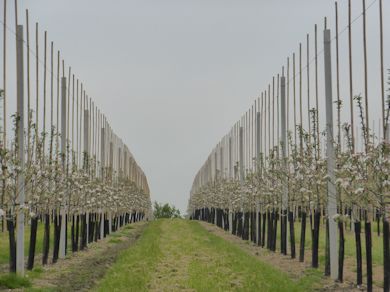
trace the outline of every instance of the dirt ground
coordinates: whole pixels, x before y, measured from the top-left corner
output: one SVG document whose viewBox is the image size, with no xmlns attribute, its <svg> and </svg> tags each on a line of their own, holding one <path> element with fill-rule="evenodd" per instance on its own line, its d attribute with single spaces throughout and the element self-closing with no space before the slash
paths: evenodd
<svg viewBox="0 0 390 292">
<path fill-rule="evenodd" d="M 128 248 L 133 245 L 142 233 L 147 224 L 146 222 L 139 222 L 128 226 L 114 234 L 96 243 L 90 244 L 87 250 L 78 252 L 70 255 L 64 260 L 60 260 L 54 265 L 50 265 L 46 266 L 40 276 L 33 280 L 33 287 L 39 289 L 45 289 L 55 291 L 86 291 L 92 288 L 99 279 L 102 278 L 106 271 L 116 260 L 120 252 Z"/>
</svg>

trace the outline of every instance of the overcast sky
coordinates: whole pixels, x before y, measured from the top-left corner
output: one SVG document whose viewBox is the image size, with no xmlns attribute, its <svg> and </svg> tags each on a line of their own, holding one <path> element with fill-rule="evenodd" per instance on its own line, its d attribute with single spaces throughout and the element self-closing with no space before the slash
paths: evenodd
<svg viewBox="0 0 390 292">
<path fill-rule="evenodd" d="M 60 49 L 67 65 L 71 65 L 74 73 L 84 82 L 88 93 L 108 118 L 114 130 L 125 142 L 148 177 L 153 200 L 172 203 L 185 212 L 193 178 L 213 147 L 249 107 L 253 101 L 285 64 L 287 56 L 297 51 L 299 42 L 306 42 L 306 33 L 313 34 L 315 24 L 319 24 L 319 40 L 322 41 L 323 17 L 328 16 L 329 26 L 334 28 L 334 1 L 324 0 L 159 0 L 82 0 L 19 0 L 20 22 L 24 22 L 24 9 L 29 8 L 31 27 L 38 20 L 41 31 L 48 30 L 49 41 L 54 41 L 56 49 Z M 379 115 L 378 50 L 378 7 L 377 2 L 368 12 L 370 91 L 372 98 L 372 116 Z M 361 22 L 354 23 L 354 57 L 357 63 L 356 91 L 361 93 Z M 345 32 L 341 40 L 342 67 L 341 72 L 343 80 L 347 82 L 347 35 Z M 346 26 L 347 0 L 340 1 L 340 30 Z M 360 13 L 361 1 L 352 1 L 354 5 L 353 13 L 355 18 Z M 13 1 L 9 1 L 9 26 L 13 21 Z M 390 18 L 385 17 L 385 36 L 389 34 Z M 390 1 L 385 1 L 385 16 L 390 14 Z M 389 38 L 385 38 L 385 48 L 389 49 Z M 347 86 L 342 84 L 342 93 L 347 92 Z M 12 78 L 8 86 L 11 93 L 13 84 Z M 386 68 L 390 67 L 386 55 Z M 373 1 L 367 0 L 367 6 Z"/>
</svg>

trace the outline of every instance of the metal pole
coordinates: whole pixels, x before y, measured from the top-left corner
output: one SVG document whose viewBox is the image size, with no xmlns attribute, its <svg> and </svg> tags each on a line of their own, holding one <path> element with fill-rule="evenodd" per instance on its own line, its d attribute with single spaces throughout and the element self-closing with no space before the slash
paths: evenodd
<svg viewBox="0 0 390 292">
<path fill-rule="evenodd" d="M 20 276 L 24 276 L 24 233 L 25 225 L 24 227 L 25 220 L 24 215 L 25 193 L 24 170 L 25 166 L 24 145 L 24 79 L 23 48 L 24 44 L 23 37 L 23 25 L 17 25 L 16 37 L 17 41 L 17 57 L 16 61 L 17 65 L 17 113 L 18 117 L 17 122 L 17 144 L 19 164 L 21 171 L 18 175 L 17 180 L 18 184 L 17 193 L 17 204 L 20 208 L 16 208 L 17 212 L 17 232 L 16 255 L 16 271 Z"/>
<path fill-rule="evenodd" d="M 332 84 L 331 51 L 331 33 L 329 29 L 325 29 L 324 32 L 324 53 L 325 75 L 325 84 L 326 106 L 327 144 L 327 172 L 329 177 L 327 187 L 327 204 L 329 223 L 330 260 L 330 264 L 331 278 L 335 280 L 338 279 L 338 256 L 337 233 L 337 225 L 333 218 L 337 213 L 337 196 L 335 178 L 335 151 L 334 146 L 333 123 L 333 113 Z"/>
<path fill-rule="evenodd" d="M 66 96 L 67 88 L 67 81 L 66 77 L 62 77 L 61 80 L 61 154 L 62 166 L 64 174 L 66 173 L 66 141 L 67 135 L 66 137 L 67 131 L 67 94 Z M 60 210 L 61 218 L 60 242 L 59 249 L 59 258 L 65 258 L 65 251 L 66 247 L 65 243 L 66 239 L 66 198 L 62 198 Z"/>
<path fill-rule="evenodd" d="M 354 127 L 354 120 L 353 99 L 353 78 L 352 57 L 352 31 L 351 27 L 352 23 L 351 17 L 352 19 L 351 12 L 351 0 L 349 0 L 348 3 L 348 20 L 349 26 L 348 24 L 349 44 L 349 81 L 350 107 L 350 120 L 351 137 L 352 151 L 354 154 L 355 150 L 355 146 Z"/>
<path fill-rule="evenodd" d="M 84 155 L 83 159 L 84 161 L 84 169 L 86 173 L 89 173 L 89 149 L 90 151 L 89 145 L 90 141 L 89 140 L 89 125 L 90 117 L 89 119 L 90 112 L 84 104 L 84 132 L 83 130 L 84 138 Z M 86 243 L 87 245 L 89 242 L 89 216 L 88 212 L 84 212 L 86 213 L 86 232 L 87 236 Z"/>
<path fill-rule="evenodd" d="M 367 52 L 366 31 L 366 4 L 365 0 L 363 0 L 363 45 L 364 67 L 364 77 L 365 107 L 365 120 L 366 125 L 365 130 L 365 137 L 366 135 L 365 142 L 365 150 L 367 153 L 368 149 L 368 146 L 370 138 L 369 137 L 370 130 L 369 123 L 369 118 L 368 97 L 368 86 L 367 57 Z"/>
<path fill-rule="evenodd" d="M 287 135 L 286 114 L 286 80 L 285 76 L 282 76 L 281 79 L 281 116 L 280 114 L 281 120 L 281 138 L 282 156 L 284 163 L 284 167 L 287 172 L 287 164 L 285 158 L 286 160 L 287 149 L 286 144 L 287 146 Z M 284 213 L 287 209 L 288 201 L 288 194 L 287 181 L 285 176 L 284 182 L 282 202 L 282 209 Z"/>
<path fill-rule="evenodd" d="M 379 4 L 380 24 L 380 60 L 381 66 L 380 64 L 381 84 L 381 91 L 382 111 L 382 120 L 383 138 L 385 138 L 386 127 L 385 122 L 386 124 L 385 117 L 385 92 L 384 71 L 384 57 L 383 46 L 384 48 L 383 41 L 383 25 L 382 0 L 379 0 Z"/>
<path fill-rule="evenodd" d="M 244 167 L 244 151 L 243 146 L 244 146 L 243 132 L 243 128 L 241 125 L 239 128 L 239 162 L 240 180 L 240 184 L 243 185 L 244 181 L 244 174 L 245 176 Z M 243 212 L 243 205 L 242 196 L 241 199 L 241 212 Z M 242 220 L 244 223 L 244 215 L 243 213 Z"/>
<path fill-rule="evenodd" d="M 229 137 L 229 179 L 234 178 L 233 171 L 233 163 L 232 159 L 233 155 L 232 150 L 232 137 Z M 232 230 L 233 220 L 233 211 L 232 207 L 231 198 L 229 198 L 229 232 L 232 233 L 233 229 Z"/>
<path fill-rule="evenodd" d="M 6 92 L 7 94 L 6 87 L 7 80 L 6 78 L 7 72 L 6 67 L 7 69 L 7 41 L 6 43 L 7 37 L 7 0 L 4 0 L 4 4 L 3 27 L 3 128 L 2 147 L 6 148 L 6 133 L 7 129 L 6 118 L 7 115 L 6 110 Z"/>
<path fill-rule="evenodd" d="M 281 121 L 281 135 L 280 139 L 281 141 L 280 145 L 281 149 L 283 164 L 284 171 L 286 172 L 286 176 L 283 176 L 283 183 L 282 204 L 282 215 L 285 219 L 287 215 L 288 203 L 288 183 L 287 174 L 288 170 L 287 161 L 287 123 L 286 114 L 287 110 L 286 105 L 286 77 L 282 76 L 280 81 L 281 91 L 280 113 Z M 285 222 L 286 225 L 284 228 L 286 232 L 284 232 L 280 235 L 282 236 L 281 241 L 286 244 L 285 249 L 285 255 L 287 252 L 287 220 L 285 221 L 284 220 L 280 222 Z"/>
<path fill-rule="evenodd" d="M 260 170 L 260 153 L 261 133 L 261 120 L 260 122 L 261 116 L 259 111 L 258 113 L 256 109 L 256 157 L 256 167 L 257 167 L 256 171 L 259 172 Z M 259 245 L 259 221 L 260 205 L 259 198 L 260 197 L 256 196 L 256 244 Z"/>
</svg>

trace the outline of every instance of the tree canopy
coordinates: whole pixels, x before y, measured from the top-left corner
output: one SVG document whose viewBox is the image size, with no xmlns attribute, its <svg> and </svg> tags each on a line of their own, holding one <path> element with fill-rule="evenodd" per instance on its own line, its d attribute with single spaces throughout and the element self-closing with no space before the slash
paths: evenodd
<svg viewBox="0 0 390 292">
<path fill-rule="evenodd" d="M 180 210 L 175 208 L 173 205 L 169 205 L 168 203 L 164 204 L 156 201 L 154 203 L 154 217 L 155 219 L 164 218 L 181 218 Z"/>
</svg>

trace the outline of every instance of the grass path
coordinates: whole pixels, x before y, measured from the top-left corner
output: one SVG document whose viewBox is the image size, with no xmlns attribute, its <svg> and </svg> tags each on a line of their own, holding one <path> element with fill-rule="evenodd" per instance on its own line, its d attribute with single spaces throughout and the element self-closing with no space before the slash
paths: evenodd
<svg viewBox="0 0 390 292">
<path fill-rule="evenodd" d="M 319 282 L 321 277 L 319 273 L 310 273 L 297 280 L 291 279 L 287 274 L 249 254 L 236 245 L 209 232 L 197 222 L 177 219 L 175 220 L 159 220 L 150 223 L 136 244 L 120 254 L 119 259 L 108 271 L 105 276 L 92 291 L 309 291 Z"/>
</svg>

